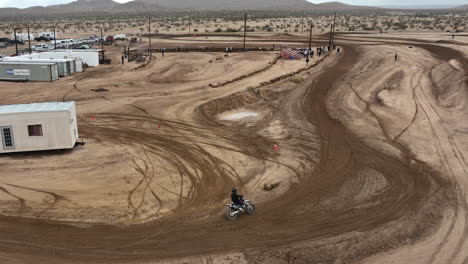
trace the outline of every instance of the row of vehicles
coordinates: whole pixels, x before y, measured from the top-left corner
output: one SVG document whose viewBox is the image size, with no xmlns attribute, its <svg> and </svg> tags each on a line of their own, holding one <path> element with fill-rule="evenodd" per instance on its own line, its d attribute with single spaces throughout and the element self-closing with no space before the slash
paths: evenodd
<svg viewBox="0 0 468 264">
<path fill-rule="evenodd" d="M 59 49 L 66 49 L 70 48 L 77 49 L 90 49 L 93 43 L 97 42 L 96 41 L 89 39 L 59 39 L 57 40 L 53 40 L 49 42 L 45 43 L 40 43 L 33 46 L 31 48 L 33 51 L 40 52 L 52 50 L 56 48 Z"/>
<path fill-rule="evenodd" d="M 11 35 L 11 39 L 14 40 L 16 39 L 17 41 L 26 42 L 30 40 L 39 41 L 50 41 L 55 39 L 55 33 L 53 32 L 43 32 L 35 36 L 34 34 L 30 33 L 16 33 L 16 36 L 15 33 L 13 33 Z"/>
<path fill-rule="evenodd" d="M 16 41 L 15 38 L 15 34 L 12 34 L 12 39 L 4 38 L 0 38 L 0 47 L 4 46 L 13 45 L 17 44 L 22 45 L 26 44 L 29 40 L 33 41 L 40 42 L 44 41 L 46 43 L 39 43 L 31 47 L 32 51 L 39 52 L 47 51 L 55 49 L 65 49 L 69 48 L 78 49 L 89 49 L 94 44 L 102 40 L 105 45 L 112 45 L 115 41 L 120 40 L 124 41 L 128 40 L 125 34 L 111 36 L 98 37 L 97 35 L 93 35 L 88 38 L 72 39 L 55 39 L 56 36 L 54 32 L 41 32 L 35 39 L 33 34 L 29 34 L 19 33 L 16 34 Z"/>
</svg>

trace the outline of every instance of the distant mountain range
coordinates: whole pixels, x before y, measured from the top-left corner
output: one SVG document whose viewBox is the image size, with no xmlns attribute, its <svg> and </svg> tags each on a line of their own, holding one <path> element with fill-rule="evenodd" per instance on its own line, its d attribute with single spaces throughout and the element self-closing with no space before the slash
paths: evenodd
<svg viewBox="0 0 468 264">
<path fill-rule="evenodd" d="M 30 15 L 47 14 L 70 13 L 97 12 L 131 12 L 154 11 L 168 10 L 155 4 L 134 1 L 122 4 L 119 3 L 112 0 L 79 0 L 67 4 L 53 5 L 44 7 L 40 6 L 35 6 L 23 9 L 15 8 L 0 8 L 0 15 Z"/>
<path fill-rule="evenodd" d="M 163 7 L 183 9 L 206 10 L 271 10 L 282 9 L 291 10 L 314 9 L 324 10 L 363 9 L 371 8 L 366 6 L 357 6 L 349 5 L 338 2 L 329 2 L 320 4 L 316 4 L 303 0 L 197 0 L 193 1 L 183 0 L 133 0 L 136 2 L 149 4 L 154 3 Z"/>
<path fill-rule="evenodd" d="M 348 5 L 340 2 L 328 2 L 319 4 L 315 4 L 304 0 L 136 0 L 121 4 L 112 0 L 78 0 L 68 4 L 54 5 L 44 7 L 40 6 L 31 7 L 23 9 L 13 8 L 0 8 L 0 16 L 17 15 L 46 15 L 76 13 L 96 12 L 115 13 L 157 12 L 172 11 L 201 10 L 210 10 L 214 11 L 225 10 L 281 10 L 290 11 L 313 10 L 331 11 L 377 9 L 381 8 L 416 9 L 428 9 L 447 8 L 454 7 L 448 4 L 442 6 L 391 6 L 377 7 Z M 455 7 L 459 9 L 468 9 L 468 5 L 460 7 Z"/>
<path fill-rule="evenodd" d="M 127 12 L 177 11 L 192 10 L 210 10 L 214 11 L 221 10 L 346 10 L 369 9 L 375 9 L 375 7 L 349 5 L 338 2 L 330 2 L 318 4 L 311 3 L 305 0 L 197 0 L 193 1 L 185 0 L 136 0 L 122 4 L 111 0 L 78 0 L 68 4 L 54 5 L 44 7 L 38 6 L 21 9 L 15 8 L 0 8 L 0 16 L 5 15 L 30 15 L 76 13 L 91 12 L 110 12 L 114 13 Z"/>
<path fill-rule="evenodd" d="M 378 7 L 393 9 L 447 9 L 459 7 L 457 5 L 449 4 L 444 4 L 436 5 L 438 4 L 433 5 L 427 4 L 429 5 L 383 5 Z"/>
</svg>

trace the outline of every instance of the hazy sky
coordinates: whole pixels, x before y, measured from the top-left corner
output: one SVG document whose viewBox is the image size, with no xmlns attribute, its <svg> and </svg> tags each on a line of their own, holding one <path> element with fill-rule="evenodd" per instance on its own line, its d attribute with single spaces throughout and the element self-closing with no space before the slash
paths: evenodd
<svg viewBox="0 0 468 264">
<path fill-rule="evenodd" d="M 0 7 L 14 7 L 25 8 L 25 7 L 41 5 L 43 6 L 57 4 L 68 3 L 74 0 L 0 0 Z M 338 0 L 338 1 L 349 4 L 360 5 L 375 5 L 373 6 L 382 5 L 409 5 L 407 0 Z M 444 4 L 459 5 L 468 4 L 468 0 L 453 0 L 449 1 L 445 0 L 412 0 L 409 4 L 412 5 L 421 5 L 440 4 Z M 336 0 L 314 0 L 310 2 L 317 3 L 334 1 Z M 131 1 L 129 0 L 114 0 L 114 1 L 122 3 Z"/>
</svg>

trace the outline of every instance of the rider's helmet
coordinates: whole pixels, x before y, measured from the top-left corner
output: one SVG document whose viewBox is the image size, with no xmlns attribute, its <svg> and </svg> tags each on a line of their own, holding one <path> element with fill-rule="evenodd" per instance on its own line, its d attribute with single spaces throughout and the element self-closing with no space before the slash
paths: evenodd
<svg viewBox="0 0 468 264">
<path fill-rule="evenodd" d="M 233 189 L 232 187 L 232 192 L 235 193 L 237 193 L 238 189 L 239 188 L 235 187 Z"/>
</svg>

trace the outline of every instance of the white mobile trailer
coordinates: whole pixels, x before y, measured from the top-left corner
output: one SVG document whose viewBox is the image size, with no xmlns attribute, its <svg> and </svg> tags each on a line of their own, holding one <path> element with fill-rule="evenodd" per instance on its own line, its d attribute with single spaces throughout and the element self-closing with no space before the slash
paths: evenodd
<svg viewBox="0 0 468 264">
<path fill-rule="evenodd" d="M 22 58 L 32 58 L 36 59 L 53 60 L 72 60 L 74 61 L 73 72 L 82 72 L 83 70 L 83 62 L 81 58 L 77 57 L 71 58 L 61 53 L 57 53 L 50 51 L 52 52 L 46 52 L 29 54 L 20 56 Z"/>
<path fill-rule="evenodd" d="M 6 62 L 14 62 L 21 63 L 25 62 L 32 63 L 53 63 L 57 64 L 59 77 L 62 77 L 70 75 L 76 72 L 75 68 L 75 60 L 69 59 L 44 59 L 31 57 L 27 55 L 23 55 L 25 56 L 13 57 L 6 57 L 1 60 L 1 61 Z"/>
<path fill-rule="evenodd" d="M 87 64 L 88 66 L 93 67 L 99 66 L 99 56 L 100 50 L 79 50 L 81 49 L 68 50 L 58 49 L 53 51 L 31 54 L 37 58 L 44 58 L 67 59 L 77 59 L 81 60 L 83 64 Z"/>
<path fill-rule="evenodd" d="M 0 153 L 35 151 L 61 149 L 70 149 L 74 147 L 78 137 L 78 132 L 75 102 L 55 102 L 53 103 L 41 103 L 17 105 L 6 105 L 0 106 Z"/>
<path fill-rule="evenodd" d="M 0 61 L 0 80 L 9 81 L 40 81 L 51 82 L 55 81 L 59 79 L 58 69 L 58 65 L 55 63 L 40 63 L 20 62 L 16 62 Z"/>
</svg>

